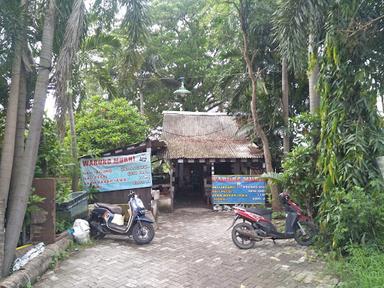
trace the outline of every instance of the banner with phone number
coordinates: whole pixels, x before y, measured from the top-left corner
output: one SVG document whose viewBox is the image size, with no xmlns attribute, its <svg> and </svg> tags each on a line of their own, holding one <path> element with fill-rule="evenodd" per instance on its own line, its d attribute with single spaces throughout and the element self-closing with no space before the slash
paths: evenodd
<svg viewBox="0 0 384 288">
<path fill-rule="evenodd" d="M 230 175 L 212 175 L 212 204 L 265 204 L 265 200 L 266 182 L 256 176 Z"/>
<path fill-rule="evenodd" d="M 87 189 L 94 188 L 101 192 L 139 188 L 150 187 L 152 186 L 151 166 L 151 156 L 150 152 L 146 152 L 142 153 L 129 155 L 104 157 L 96 159 L 81 159 L 80 164 L 83 183 Z"/>
</svg>

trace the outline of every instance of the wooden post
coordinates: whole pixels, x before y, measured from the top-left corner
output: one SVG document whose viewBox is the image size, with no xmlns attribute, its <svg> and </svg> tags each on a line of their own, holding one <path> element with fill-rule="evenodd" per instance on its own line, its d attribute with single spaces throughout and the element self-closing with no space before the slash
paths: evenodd
<svg viewBox="0 0 384 288">
<path fill-rule="evenodd" d="M 43 242 L 46 244 L 50 244 L 55 242 L 56 234 L 56 229 L 55 225 L 56 219 L 56 203 L 55 199 L 56 195 L 56 179 L 52 178 L 40 178 L 33 181 L 34 194 L 44 198 L 42 202 L 37 204 L 38 208 L 37 211 L 33 211 L 31 214 L 31 242 Z"/>
</svg>

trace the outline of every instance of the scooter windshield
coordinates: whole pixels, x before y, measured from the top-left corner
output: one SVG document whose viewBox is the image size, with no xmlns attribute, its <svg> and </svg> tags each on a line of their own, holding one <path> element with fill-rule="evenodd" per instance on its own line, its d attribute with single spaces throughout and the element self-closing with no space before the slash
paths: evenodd
<svg viewBox="0 0 384 288">
<path fill-rule="evenodd" d="M 137 197 L 135 197 L 132 199 L 132 203 L 133 209 L 143 209 L 145 208 L 143 203 L 141 199 Z"/>
</svg>

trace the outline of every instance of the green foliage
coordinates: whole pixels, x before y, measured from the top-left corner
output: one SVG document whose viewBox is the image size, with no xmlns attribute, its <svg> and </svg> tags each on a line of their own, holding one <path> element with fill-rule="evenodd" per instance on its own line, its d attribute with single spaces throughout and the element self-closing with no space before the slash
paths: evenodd
<svg viewBox="0 0 384 288">
<path fill-rule="evenodd" d="M 52 120 L 47 117 L 45 117 L 43 121 L 42 133 L 41 133 L 38 157 L 35 170 L 35 177 L 57 177 L 61 176 L 65 173 L 67 160 L 69 156 L 69 152 L 60 142 L 57 130 L 56 122 Z"/>
<path fill-rule="evenodd" d="M 99 190 L 92 186 L 87 189 L 88 195 L 88 200 L 91 204 L 92 203 L 94 202 L 96 198 L 96 194 L 100 192 Z"/>
<path fill-rule="evenodd" d="M 384 267 L 384 254 L 382 250 L 372 247 L 362 246 L 364 247 L 352 247 L 348 249 L 349 255 L 346 259 L 332 260 L 329 265 L 332 272 L 336 274 L 340 278 L 341 282 L 337 287 L 354 288 L 361 288 L 382 287 L 384 280 L 383 265 Z"/>
<path fill-rule="evenodd" d="M 86 37 L 82 44 L 81 51 L 79 54 L 79 60 L 80 64 L 77 68 L 76 80 L 73 84 L 75 85 L 74 90 L 75 91 L 83 96 L 80 100 L 82 101 L 84 97 L 84 94 L 88 96 L 97 95 L 106 95 L 111 99 L 120 96 L 126 96 L 118 87 L 118 80 L 115 75 L 119 75 L 120 64 L 120 60 L 123 56 L 123 51 L 122 47 L 127 45 L 127 41 L 125 35 L 121 35 L 121 31 L 118 30 L 107 33 L 99 32 L 97 34 Z"/>
<path fill-rule="evenodd" d="M 71 187 L 71 183 L 66 179 L 56 179 L 56 203 L 59 204 L 63 203 L 69 200 L 72 192 Z M 77 191 L 72 191 L 75 192 Z"/>
<path fill-rule="evenodd" d="M 149 128 L 144 117 L 138 113 L 137 109 L 131 106 L 127 100 L 122 98 L 117 98 L 110 101 L 107 101 L 98 96 L 94 96 L 84 103 L 82 110 L 76 116 L 76 126 L 77 138 L 80 155 L 94 155 L 104 151 L 128 145 L 142 141 L 146 138 Z"/>
<path fill-rule="evenodd" d="M 283 211 L 275 211 L 273 212 L 272 213 L 272 217 L 273 219 L 277 219 L 281 220 L 284 219 L 285 221 L 286 215 L 287 214 Z"/>
<path fill-rule="evenodd" d="M 317 205 L 321 191 L 322 176 L 318 173 L 316 164 L 318 155 L 317 156 L 315 145 L 317 136 L 319 132 L 319 120 L 317 116 L 307 113 L 303 113 L 290 119 L 290 129 L 294 135 L 293 139 L 294 147 L 283 160 L 282 166 L 283 170 L 282 177 L 283 188 L 288 190 L 292 196 L 301 206 L 307 210 L 308 214 L 315 216 L 317 213 Z"/>
<path fill-rule="evenodd" d="M 7 107 L 9 87 L 11 74 L 12 61 L 15 49 L 14 45 L 16 37 L 20 34 L 22 23 L 21 19 L 23 19 L 22 14 L 22 10 L 19 6 L 19 1 L 5 1 L 1 0 L 0 3 L 1 8 L 0 11 L 0 110 L 2 110 L 2 106 Z"/>
<path fill-rule="evenodd" d="M 318 136 L 320 132 L 319 126 L 320 122 L 319 116 L 315 114 L 311 114 L 307 112 L 305 112 L 290 118 L 290 134 L 293 134 L 292 140 L 293 144 L 297 146 L 308 146 L 313 145 L 318 142 Z"/>
<path fill-rule="evenodd" d="M 283 172 L 281 173 L 265 173 L 260 177 L 262 178 L 270 180 L 281 187 L 280 188 L 289 192 L 293 200 L 299 204 L 302 208 L 306 209 L 309 215 L 315 216 L 317 212 L 317 204 L 319 200 L 319 196 L 321 193 L 321 186 L 322 180 L 316 169 L 316 155 L 312 146 L 298 146 L 293 148 L 284 159 L 282 164 Z"/>
<path fill-rule="evenodd" d="M 66 217 L 61 217 L 60 215 L 56 215 L 56 220 L 55 224 L 56 228 L 56 234 L 63 232 L 72 227 L 72 221 Z"/>
<path fill-rule="evenodd" d="M 250 137 L 257 145 L 262 146 L 261 140 L 257 136 L 254 130 L 254 126 L 252 122 L 250 104 L 252 92 L 251 83 L 242 56 L 241 49 L 237 48 L 243 46 L 243 40 L 240 32 L 239 16 L 237 11 L 237 7 L 241 7 L 241 12 L 247 34 L 249 46 L 248 50 L 253 64 L 254 71 L 258 71 L 257 90 L 257 108 L 259 119 L 268 138 L 273 159 L 279 159 L 281 156 L 281 136 L 284 132 L 281 111 L 281 60 L 277 53 L 276 44 L 273 40 L 272 35 L 272 25 L 270 17 L 276 7 L 274 1 L 240 1 L 237 6 L 234 3 L 228 7 L 230 11 L 226 11 L 229 24 L 224 24 L 220 23 L 216 29 L 218 34 L 224 34 L 232 39 L 226 39 L 225 47 L 220 47 L 223 59 L 229 62 L 229 65 L 223 65 L 220 75 L 219 82 L 214 89 L 222 95 L 222 100 L 227 101 L 227 110 L 232 114 L 246 115 L 246 120 L 242 130 L 250 135 Z M 220 15 L 215 19 L 217 20 L 224 16 Z M 236 48 L 231 45 L 235 42 Z M 294 104 L 294 100 L 290 103 Z"/>
<path fill-rule="evenodd" d="M 84 96 L 102 95 L 110 99 L 117 97 L 123 97 L 131 100 L 135 100 L 137 93 L 136 79 L 140 74 L 139 70 L 144 61 L 143 58 L 150 20 L 148 10 L 148 0 L 128 0 L 106 1 L 96 0 L 93 4 L 87 15 L 88 24 L 90 33 L 84 40 L 79 57 L 79 64 L 76 69 L 76 80 L 72 85 L 77 95 L 80 95 L 80 107 Z M 125 15 L 121 14 L 125 9 Z"/>
<path fill-rule="evenodd" d="M 66 250 L 65 250 L 57 252 L 54 256 L 53 254 L 51 261 L 49 265 L 49 269 L 53 269 L 52 270 L 56 268 L 60 261 L 62 261 L 68 257 L 69 255 L 68 251 Z"/>
<path fill-rule="evenodd" d="M 27 207 L 24 219 L 24 225 L 28 226 L 29 225 L 31 224 L 31 213 L 36 212 L 39 210 L 38 204 L 39 204 L 44 201 L 45 197 L 44 197 L 31 193 L 28 199 Z"/>
<path fill-rule="evenodd" d="M 232 59 L 229 64 L 224 63 L 223 56 L 224 51 L 219 51 L 219 47 L 225 46 L 215 40 L 225 35 L 214 32 L 214 25 L 223 20 L 227 16 L 215 14 L 217 7 L 213 7 L 215 3 L 210 3 L 206 1 L 194 1 L 188 0 L 168 1 L 152 1 L 150 10 L 152 22 L 156 23 L 156 27 L 150 31 L 141 69 L 141 76 L 144 80 L 141 86 L 145 101 L 145 110 L 152 124 L 156 125 L 161 119 L 161 111 L 166 110 L 177 110 L 182 109 L 188 111 L 205 111 L 222 103 L 223 97 L 215 88 L 218 80 L 232 64 Z M 176 97 L 172 92 L 180 87 L 180 82 L 175 80 L 181 76 L 185 76 L 185 87 L 193 93 L 186 98 Z M 231 35 L 234 29 L 225 31 Z M 237 61 L 242 58 L 237 52 L 238 56 Z M 138 103 L 136 96 L 133 103 Z"/>
<path fill-rule="evenodd" d="M 160 157 L 154 156 L 152 158 L 152 165 L 151 163 L 152 168 L 152 172 L 156 174 L 167 173 L 171 172 L 170 171 L 170 167 L 169 162 L 166 161 Z"/>
<path fill-rule="evenodd" d="M 316 43 L 320 42 L 324 25 L 324 18 L 330 1 L 326 0 L 319 1 L 309 0 L 290 0 L 286 1 L 278 1 L 278 7 L 274 13 L 273 21 L 274 23 L 274 31 L 275 37 L 278 43 L 278 48 L 282 56 L 286 57 L 290 65 L 295 71 L 296 73 L 306 69 L 304 68 L 313 64 L 313 58 L 307 60 L 307 48 L 308 35 L 311 33 L 315 38 Z"/>
<path fill-rule="evenodd" d="M 28 281 L 28 283 L 23 287 L 26 288 L 32 288 L 33 287 L 30 281 Z"/>
<path fill-rule="evenodd" d="M 312 146 L 297 146 L 287 155 L 282 164 L 283 170 L 282 176 L 283 182 L 283 187 L 289 191 L 293 199 L 299 203 L 302 207 L 306 209 L 310 215 L 316 215 L 316 204 L 320 195 L 322 179 L 317 172 L 316 167 L 316 155 Z"/>
<path fill-rule="evenodd" d="M 38 195 L 32 194 L 29 197 L 28 202 L 27 213 L 30 213 L 38 211 L 38 204 L 42 203 L 44 200 L 46 198 Z"/>
<path fill-rule="evenodd" d="M 380 245 L 384 242 L 383 228 L 384 216 L 383 212 L 384 200 L 382 196 L 383 182 L 375 160 L 383 146 L 383 132 L 381 128 L 376 106 L 376 100 L 379 90 L 372 83 L 372 79 L 381 79 L 374 65 L 370 66 L 365 64 L 378 57 L 374 49 L 361 49 L 375 45 L 375 33 L 381 34 L 376 29 L 370 30 L 373 34 L 371 39 L 358 31 L 352 36 L 348 34 L 348 27 L 356 22 L 367 21 L 366 17 L 369 12 L 376 14 L 377 7 L 374 2 L 364 2 L 364 10 L 360 7 L 358 2 L 339 1 L 332 4 L 329 14 L 326 40 L 319 87 L 322 99 L 322 105 L 320 114 L 321 122 L 321 134 L 318 149 L 319 153 L 318 170 L 324 178 L 323 189 L 319 206 L 319 219 L 323 242 L 325 247 L 333 249 L 340 253 L 344 252 L 350 243 L 372 243 Z"/>
<path fill-rule="evenodd" d="M 280 185 L 282 189 L 289 191 L 291 197 L 307 211 L 309 215 L 315 216 L 317 213 L 317 205 L 321 191 L 322 176 L 318 173 L 316 164 L 317 160 L 317 155 L 313 140 L 316 136 L 318 132 L 318 117 L 307 113 L 303 113 L 291 119 L 290 123 L 292 134 L 296 136 L 293 139 L 294 147 L 284 158 L 282 163 L 283 173 L 269 173 L 263 174 L 263 177 L 271 180 Z"/>
<path fill-rule="evenodd" d="M 149 24 L 149 18 L 147 14 L 147 9 L 148 11 L 147 4 L 148 6 L 147 0 L 126 0 L 122 3 L 126 3 L 127 9 L 124 19 L 123 24 L 129 36 L 132 47 L 138 47 L 143 44 L 145 39 L 147 35 L 147 28 Z"/>
<path fill-rule="evenodd" d="M 354 187 L 348 190 L 340 188 L 336 188 L 331 191 L 333 193 L 327 193 L 327 199 L 323 195 L 320 208 L 320 214 L 322 237 L 326 242 L 331 241 L 331 248 L 340 253 L 346 252 L 350 243 L 384 245 L 384 195 L 373 188 L 370 190 L 359 187 Z"/>
</svg>

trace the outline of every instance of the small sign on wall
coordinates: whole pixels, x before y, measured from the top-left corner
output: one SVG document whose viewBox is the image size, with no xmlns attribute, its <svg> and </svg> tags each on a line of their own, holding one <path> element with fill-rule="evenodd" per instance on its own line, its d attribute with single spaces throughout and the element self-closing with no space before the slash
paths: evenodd
<svg viewBox="0 0 384 288">
<path fill-rule="evenodd" d="M 265 199 L 266 183 L 264 179 L 260 179 L 256 176 L 234 175 L 212 175 L 212 204 L 265 204 Z"/>
</svg>

